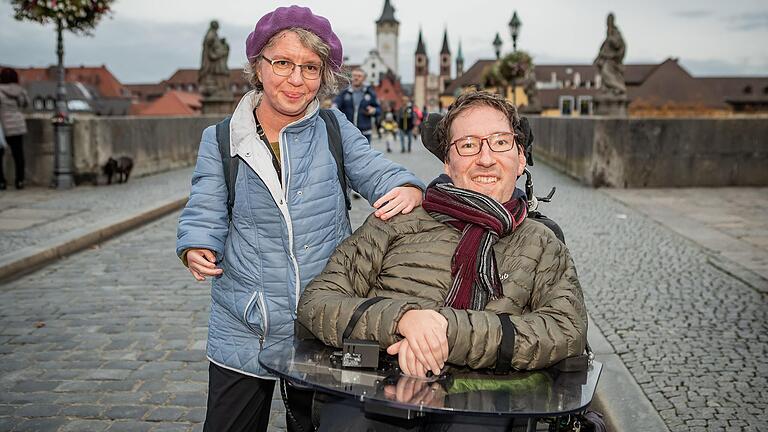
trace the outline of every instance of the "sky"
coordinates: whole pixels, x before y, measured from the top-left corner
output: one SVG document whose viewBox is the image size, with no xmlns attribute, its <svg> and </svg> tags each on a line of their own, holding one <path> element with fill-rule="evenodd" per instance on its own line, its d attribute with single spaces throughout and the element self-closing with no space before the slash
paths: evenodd
<svg viewBox="0 0 768 432">
<path fill-rule="evenodd" d="M 605 36 L 605 17 L 612 11 L 627 45 L 626 63 L 657 63 L 674 56 L 693 76 L 768 75 L 768 1 L 762 0 L 670 0 L 578 0 L 532 0 L 522 1 L 474 0 L 467 2 L 440 0 L 391 0 L 400 24 L 400 73 L 405 84 L 413 81 L 414 53 L 419 30 L 423 31 L 431 72 L 436 73 L 444 28 L 448 31 L 449 45 L 455 59 L 460 40 L 467 70 L 476 60 L 494 58 L 492 42 L 497 31 L 504 42 L 502 53 L 512 51 L 512 45 L 507 24 L 515 10 L 522 22 L 517 48 L 530 53 L 538 64 L 568 63 L 587 64 L 592 62 Z M 229 66 L 241 68 L 245 60 L 244 41 L 260 17 L 278 6 L 287 6 L 297 1 L 232 0 L 118 0 L 113 5 L 113 13 L 101 22 L 91 37 L 65 33 L 65 65 L 107 66 L 122 83 L 156 83 L 169 78 L 177 68 L 199 68 L 202 39 L 212 18 L 220 22 L 219 35 L 230 43 Z M 375 44 L 375 20 L 380 17 L 384 0 L 303 0 L 301 4 L 328 18 L 344 47 L 344 53 L 350 63 L 360 63 Z M 0 0 L 0 64 L 20 67 L 45 66 L 56 63 L 54 26 L 14 20 L 9 0 Z"/>
</svg>

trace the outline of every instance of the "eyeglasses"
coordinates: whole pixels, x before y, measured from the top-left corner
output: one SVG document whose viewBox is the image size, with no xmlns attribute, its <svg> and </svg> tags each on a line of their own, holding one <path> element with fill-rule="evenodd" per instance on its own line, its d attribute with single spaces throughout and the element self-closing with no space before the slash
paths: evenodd
<svg viewBox="0 0 768 432">
<path fill-rule="evenodd" d="M 471 135 L 462 137 L 452 142 L 450 145 L 455 145 L 459 155 L 464 156 L 471 156 L 481 153 L 483 142 L 487 143 L 490 149 L 494 152 L 504 152 L 512 150 L 515 146 L 515 135 L 510 132 L 498 132 L 483 137 L 473 136 Z"/>
<path fill-rule="evenodd" d="M 276 60 L 272 60 L 264 56 L 261 57 L 271 64 L 274 73 L 279 76 L 287 77 L 292 74 L 296 66 L 300 67 L 301 74 L 305 79 L 312 80 L 320 78 L 322 66 L 317 64 L 297 64 L 291 61 L 282 59 Z"/>
</svg>

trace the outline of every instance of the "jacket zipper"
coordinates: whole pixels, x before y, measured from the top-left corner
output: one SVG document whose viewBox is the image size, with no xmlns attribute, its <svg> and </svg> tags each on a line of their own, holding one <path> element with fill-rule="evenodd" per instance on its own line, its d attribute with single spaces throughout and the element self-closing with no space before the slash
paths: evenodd
<svg viewBox="0 0 768 432">
<path fill-rule="evenodd" d="M 253 333 L 258 335 L 260 340 L 260 345 L 263 345 L 268 326 L 268 321 L 266 311 L 266 306 L 263 300 L 263 294 L 259 291 L 255 291 L 252 295 L 247 304 L 243 314 L 243 321 L 246 325 Z M 263 320 L 262 324 L 263 330 L 260 332 L 250 324 L 247 318 L 249 311 L 252 310 L 253 302 L 258 298 L 260 306 L 262 316 Z"/>
</svg>

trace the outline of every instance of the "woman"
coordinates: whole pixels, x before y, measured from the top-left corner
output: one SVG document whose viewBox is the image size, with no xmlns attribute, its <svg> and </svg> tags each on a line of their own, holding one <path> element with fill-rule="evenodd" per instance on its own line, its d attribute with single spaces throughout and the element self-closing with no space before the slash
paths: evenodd
<svg viewBox="0 0 768 432">
<path fill-rule="evenodd" d="M 329 149 L 325 123 L 318 114 L 318 96 L 334 93 L 342 59 L 342 48 L 327 19 L 313 14 L 307 7 L 280 7 L 261 18 L 246 41 L 247 73 L 255 89 L 243 97 L 232 114 L 229 147 L 232 156 L 241 159 L 234 187 L 236 197 L 229 220 L 222 162 L 213 126 L 204 131 L 188 204 L 179 218 L 177 252 L 197 281 L 214 276 L 208 337 L 209 391 L 205 431 L 266 430 L 275 380 L 257 363 L 261 347 L 292 335 L 299 293 L 320 272 L 337 245 L 351 232 L 334 157 Z M 337 110 L 332 111 L 340 126 L 345 170 L 350 186 L 374 204 L 376 217 L 387 219 L 402 212 L 407 213 L 420 204 L 424 185 L 419 179 L 372 149 L 358 129 Z M 285 389 L 289 431 L 302 424 L 307 431 L 311 424 L 308 417 L 310 395 L 287 385 Z"/>
<path fill-rule="evenodd" d="M 24 116 L 20 110 L 28 105 L 28 97 L 26 91 L 20 86 L 17 72 L 10 68 L 3 68 L 0 72 L 0 123 L 7 143 L 10 148 L 14 160 L 15 176 L 15 189 L 23 189 L 25 180 L 24 171 L 23 136 L 27 133 L 27 129 Z M 0 190 L 6 189 L 6 182 L 3 167 L 4 146 L 0 146 Z"/>
</svg>

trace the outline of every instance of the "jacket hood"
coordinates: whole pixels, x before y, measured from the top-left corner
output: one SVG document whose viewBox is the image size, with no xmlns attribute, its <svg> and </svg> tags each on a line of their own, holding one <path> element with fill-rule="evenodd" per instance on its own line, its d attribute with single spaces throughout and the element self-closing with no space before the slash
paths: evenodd
<svg viewBox="0 0 768 432">
<path fill-rule="evenodd" d="M 14 83 L 10 83 L 8 84 L 0 84 L 0 92 L 4 93 L 6 97 L 16 98 L 20 97 L 25 89 L 18 84 Z"/>
</svg>

